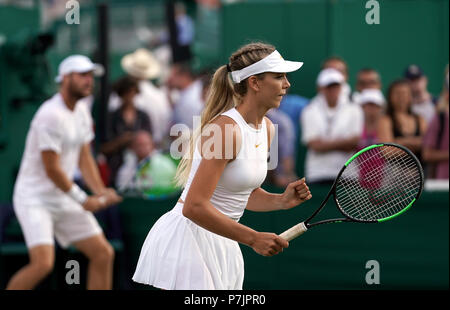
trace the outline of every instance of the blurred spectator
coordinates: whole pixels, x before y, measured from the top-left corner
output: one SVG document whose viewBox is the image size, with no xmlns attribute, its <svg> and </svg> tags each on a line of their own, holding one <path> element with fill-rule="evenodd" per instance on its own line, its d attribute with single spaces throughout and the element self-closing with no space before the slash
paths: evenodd
<svg viewBox="0 0 450 310">
<path fill-rule="evenodd" d="M 166 93 L 154 85 L 150 80 L 159 78 L 161 71 L 161 66 L 150 51 L 143 48 L 141 48 L 130 54 L 125 55 L 121 61 L 121 65 L 124 71 L 130 76 L 138 80 L 139 93 L 134 98 L 134 103 L 137 108 L 145 112 L 150 119 L 152 127 L 153 139 L 158 148 L 164 148 L 168 142 L 169 130 L 172 114 L 172 110 Z M 113 111 L 119 108 L 122 103 L 119 96 L 112 94 L 109 104 L 109 110 Z"/>
<path fill-rule="evenodd" d="M 363 127 L 363 114 L 359 105 L 351 104 L 348 99 L 340 95 L 342 86 L 345 82 L 344 76 L 339 71 L 330 68 L 321 71 L 317 80 L 320 96 L 316 96 L 316 99 L 306 106 L 301 116 L 302 128 L 302 141 L 307 145 L 308 149 L 306 157 L 305 170 L 306 179 L 309 184 L 316 183 L 329 184 L 333 182 L 337 174 L 343 165 L 357 148 Z"/>
<path fill-rule="evenodd" d="M 328 58 L 323 62 L 321 69 L 324 70 L 322 69 L 332 68 L 338 71 L 343 75 L 344 79 L 344 83 L 342 83 L 341 88 L 341 96 L 342 96 L 348 101 L 352 101 L 351 94 L 351 88 L 348 82 L 349 75 L 348 74 L 348 66 L 344 59 L 341 58 L 337 56 L 333 56 Z"/>
<path fill-rule="evenodd" d="M 427 164 L 432 165 L 428 171 L 427 177 L 437 179 L 449 179 L 449 75 L 448 66 L 447 66 L 444 86 L 439 99 L 436 113 L 424 137 L 422 156 L 423 154 L 423 159 Z"/>
<path fill-rule="evenodd" d="M 199 78 L 202 84 L 202 90 L 201 95 L 202 105 L 204 106 L 208 97 L 213 75 L 211 73 L 205 72 L 207 73 L 202 74 L 200 78 Z"/>
<path fill-rule="evenodd" d="M 123 153 L 130 144 L 133 137 L 133 133 L 139 130 L 145 130 L 151 133 L 151 122 L 147 114 L 134 106 L 134 97 L 139 93 L 138 81 L 130 76 L 126 76 L 121 78 L 113 85 L 113 89 L 120 98 L 122 103 L 119 109 L 109 113 L 107 119 L 106 138 L 106 142 L 101 145 L 101 152 L 107 156 L 108 160 L 108 164 L 111 170 L 111 181 L 114 183 L 117 171 L 123 161 Z"/>
<path fill-rule="evenodd" d="M 382 115 L 385 102 L 384 96 L 380 90 L 376 89 L 365 89 L 359 94 L 357 103 L 362 107 L 364 114 L 364 126 L 360 141 L 358 149 L 361 149 L 378 142 L 377 135 L 377 124 L 379 120 Z"/>
<path fill-rule="evenodd" d="M 173 124 L 185 124 L 191 129 L 193 129 L 193 116 L 200 116 L 204 106 L 202 97 L 203 87 L 201 79 L 196 79 L 191 70 L 189 63 L 177 63 L 172 66 L 170 75 L 167 82 L 169 89 L 174 89 L 179 91 L 178 98 L 175 100 L 173 110 Z"/>
<path fill-rule="evenodd" d="M 153 141 L 151 136 L 148 132 L 144 131 L 137 131 L 134 135 L 130 147 L 130 152 L 126 154 L 123 165 L 120 168 L 117 174 L 116 183 L 116 187 L 121 191 L 127 188 L 133 188 L 136 186 L 134 178 L 137 171 L 138 163 L 150 156 L 154 151 L 154 146 Z"/>
<path fill-rule="evenodd" d="M 181 60 L 189 60 L 192 58 L 191 49 L 191 45 L 194 39 L 195 31 L 194 22 L 191 17 L 187 14 L 185 5 L 181 2 L 177 2 L 175 5 L 175 21 L 177 29 L 177 36 L 178 50 L 177 52 Z"/>
<path fill-rule="evenodd" d="M 412 96 L 408 81 L 404 80 L 397 80 L 390 85 L 388 90 L 386 114 L 381 117 L 378 123 L 377 135 L 380 142 L 393 142 L 404 146 L 410 149 L 419 159 L 421 158 L 422 138 L 426 128 L 426 122 L 422 117 L 412 112 Z"/>
<path fill-rule="evenodd" d="M 277 124 L 275 136 L 278 138 L 278 164 L 276 169 L 270 171 L 271 180 L 270 181 L 277 186 L 284 187 L 298 178 L 295 172 L 294 146 L 296 141 L 294 127 L 291 120 L 285 113 L 278 109 L 271 109 L 266 114 L 273 124 Z"/>
<path fill-rule="evenodd" d="M 309 99 L 295 94 L 288 94 L 284 96 L 278 109 L 286 114 L 290 119 L 294 127 L 295 141 L 299 141 L 300 129 L 300 117 L 303 110 L 309 102 Z"/>
<path fill-rule="evenodd" d="M 151 136 L 147 131 L 139 131 L 134 134 L 130 149 L 125 156 L 124 162 L 117 173 L 116 184 L 117 188 L 121 191 L 126 191 L 136 192 L 140 194 L 148 194 L 158 195 L 170 193 L 176 190 L 172 181 L 175 175 L 176 169 L 176 164 L 169 158 L 155 150 Z"/>
<path fill-rule="evenodd" d="M 405 69 L 404 76 L 408 81 L 411 88 L 412 96 L 412 112 L 423 117 L 428 124 L 431 120 L 435 114 L 435 105 L 436 99 L 427 91 L 428 79 L 424 74 L 422 70 L 418 65 L 412 64 Z"/>
<path fill-rule="evenodd" d="M 365 89 L 376 89 L 381 90 L 382 86 L 381 79 L 379 73 L 375 69 L 369 68 L 364 68 L 358 71 L 356 80 L 355 91 L 352 95 L 352 99 L 354 102 L 358 102 L 358 98 L 361 92 Z"/>
<path fill-rule="evenodd" d="M 173 61 L 178 62 L 190 61 L 192 58 L 191 46 L 195 37 L 195 23 L 193 19 L 187 13 L 186 5 L 182 2 L 174 2 L 174 26 L 176 30 L 176 40 L 174 48 L 171 52 Z M 171 30 L 167 30 L 162 32 L 154 38 L 150 41 L 150 46 L 167 45 L 171 42 Z"/>
</svg>

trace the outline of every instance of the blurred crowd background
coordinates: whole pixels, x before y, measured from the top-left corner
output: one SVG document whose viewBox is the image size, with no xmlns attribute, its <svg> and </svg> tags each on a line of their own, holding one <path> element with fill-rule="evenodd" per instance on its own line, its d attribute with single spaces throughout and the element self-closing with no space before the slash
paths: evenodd
<svg viewBox="0 0 450 310">
<path fill-rule="evenodd" d="M 251 41 L 262 41 L 275 45 L 285 58 L 305 62 L 301 70 L 287 76 L 292 86 L 278 108 L 267 115 L 278 128 L 278 167 L 268 173 L 267 184 L 280 188 L 299 177 L 306 176 L 310 183 L 329 184 L 349 155 L 364 147 L 377 142 L 391 142 L 405 145 L 415 153 L 424 167 L 427 180 L 445 180 L 434 185 L 448 190 L 448 145 L 449 137 L 448 90 L 449 85 L 448 68 L 448 0 L 380 1 L 380 24 L 367 24 L 366 15 L 370 10 L 362 0 L 346 1 L 193 0 L 177 1 L 150 0 L 72 1 L 46 0 L 0 0 L 0 162 L 0 203 L 11 204 L 11 197 L 30 120 L 39 105 L 58 90 L 54 81 L 60 61 L 71 54 L 83 54 L 104 66 L 104 75 L 97 80 L 95 93 L 83 103 L 90 105 L 95 122 L 96 140 L 92 146 L 105 184 L 116 188 L 123 194 L 153 200 L 175 196 L 180 192 L 171 182 L 179 159 L 170 156 L 170 145 L 180 134 L 169 132 L 174 124 L 184 124 L 192 130 L 193 116 L 200 115 L 206 98 L 211 77 L 217 67 L 227 63 L 229 55 L 240 46 Z"/>
</svg>

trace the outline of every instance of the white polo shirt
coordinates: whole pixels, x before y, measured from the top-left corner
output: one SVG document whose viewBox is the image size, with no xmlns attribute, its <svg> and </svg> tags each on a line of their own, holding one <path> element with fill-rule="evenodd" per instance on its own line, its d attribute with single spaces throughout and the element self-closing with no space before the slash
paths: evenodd
<svg viewBox="0 0 450 310">
<path fill-rule="evenodd" d="M 173 124 L 186 124 L 191 130 L 193 127 L 193 116 L 200 116 L 203 109 L 204 105 L 202 98 L 202 93 L 203 85 L 200 80 L 196 80 L 184 90 L 180 91 L 179 99 L 175 102 L 173 113 Z"/>
<path fill-rule="evenodd" d="M 25 149 L 23 154 L 20 168 L 14 189 L 14 203 L 29 205 L 39 204 L 45 206 L 50 205 L 69 206 L 73 205 L 73 200 L 57 187 L 47 176 L 40 153 L 45 150 L 52 150 L 59 154 L 61 167 L 71 181 L 78 166 L 81 146 L 92 141 L 94 137 L 92 116 L 86 103 L 81 99 L 72 111 L 66 106 L 61 95 L 58 93 L 43 103 L 34 116 L 27 135 Z"/>
<path fill-rule="evenodd" d="M 331 141 L 337 139 L 351 138 L 362 134 L 364 118 L 362 110 L 359 105 L 350 103 L 340 98 L 338 105 L 334 108 L 329 108 L 322 94 L 318 94 L 304 109 L 301 115 L 302 137 L 302 142 L 306 144 L 315 139 L 320 139 L 326 141 Z M 339 171 L 347 160 L 352 156 L 352 152 L 333 151 L 329 152 L 318 152 L 308 149 L 306 157 L 305 168 L 305 174 L 307 181 L 313 182 L 325 179 L 334 179 Z"/>
</svg>

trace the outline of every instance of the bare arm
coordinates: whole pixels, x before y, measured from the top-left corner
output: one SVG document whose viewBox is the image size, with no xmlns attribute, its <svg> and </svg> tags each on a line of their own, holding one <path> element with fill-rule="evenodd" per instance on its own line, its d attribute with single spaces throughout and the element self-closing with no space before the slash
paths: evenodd
<svg viewBox="0 0 450 310">
<path fill-rule="evenodd" d="M 133 133 L 131 132 L 124 132 L 122 135 L 118 136 L 113 139 L 102 144 L 100 149 L 102 153 L 106 155 L 110 155 L 114 153 L 119 151 L 127 146 L 131 143 L 133 137 Z"/>
<path fill-rule="evenodd" d="M 250 195 L 246 209 L 253 211 L 257 211 L 262 212 L 289 209 L 298 205 L 312 198 L 312 196 L 307 185 L 306 186 L 305 178 L 296 181 L 289 184 L 283 194 L 276 194 L 270 193 L 260 188 L 255 189 Z"/>
<path fill-rule="evenodd" d="M 444 161 L 448 161 L 449 159 L 449 151 L 447 150 L 441 150 L 425 147 L 422 152 L 423 160 L 427 162 L 434 163 L 438 163 Z"/>
<path fill-rule="evenodd" d="M 60 158 L 59 154 L 54 151 L 49 150 L 41 151 L 41 156 L 46 173 L 50 180 L 60 189 L 67 194 L 73 188 L 74 184 L 67 176 L 60 166 Z M 87 210 L 92 211 L 96 211 L 116 202 L 115 197 L 110 195 L 104 196 L 89 196 L 82 206 Z"/>
<path fill-rule="evenodd" d="M 345 139 L 337 139 L 328 141 L 321 139 L 315 139 L 310 141 L 307 146 L 311 149 L 317 152 L 323 152 L 338 151 L 349 152 L 354 150 L 357 148 L 359 141 L 360 137 L 353 137 Z"/>
<path fill-rule="evenodd" d="M 64 192 L 68 192 L 71 188 L 74 183 L 69 179 L 65 173 L 61 168 L 60 163 L 60 159 L 59 154 L 53 151 L 47 150 L 49 151 L 42 151 L 41 156 L 45 169 L 47 175 L 54 184 L 60 189 Z"/>
<path fill-rule="evenodd" d="M 96 194 L 100 194 L 104 192 L 106 188 L 100 176 L 99 170 L 91 153 L 89 144 L 84 144 L 81 149 L 79 160 L 79 167 L 82 174 L 84 180 L 91 191 Z"/>
</svg>

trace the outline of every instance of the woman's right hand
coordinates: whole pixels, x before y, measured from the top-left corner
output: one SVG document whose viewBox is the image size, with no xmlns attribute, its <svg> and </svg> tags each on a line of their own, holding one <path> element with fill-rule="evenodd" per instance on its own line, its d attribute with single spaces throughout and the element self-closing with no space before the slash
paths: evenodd
<svg viewBox="0 0 450 310">
<path fill-rule="evenodd" d="M 276 234 L 272 233 L 262 232 L 257 232 L 254 242 L 250 245 L 254 250 L 256 252 L 261 255 L 266 256 L 272 256 L 277 254 L 283 251 L 283 249 L 288 247 L 289 243 L 285 240 Z"/>
</svg>

